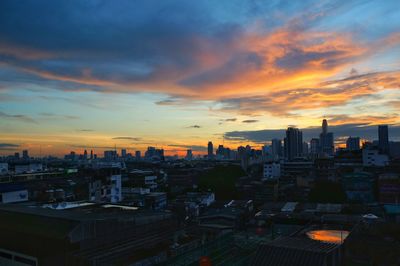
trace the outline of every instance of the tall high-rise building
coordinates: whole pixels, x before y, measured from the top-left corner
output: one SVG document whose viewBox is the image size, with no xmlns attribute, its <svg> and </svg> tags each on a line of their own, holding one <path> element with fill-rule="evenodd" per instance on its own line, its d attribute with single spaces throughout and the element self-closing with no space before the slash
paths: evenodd
<svg viewBox="0 0 400 266">
<path fill-rule="evenodd" d="M 378 128 L 378 146 L 381 152 L 387 154 L 388 154 L 389 150 L 389 143 L 388 126 L 386 125 L 379 125 Z"/>
<path fill-rule="evenodd" d="M 328 123 L 326 119 L 323 119 L 322 126 L 322 131 L 320 135 L 320 150 L 321 154 L 326 155 L 332 156 L 334 153 L 334 140 L 333 133 L 329 132 L 328 131 Z"/>
<path fill-rule="evenodd" d="M 126 149 L 121 149 L 121 155 L 124 159 L 125 158 L 127 153 Z"/>
<path fill-rule="evenodd" d="M 193 154 L 191 149 L 188 149 L 186 152 L 186 158 L 185 156 L 186 160 L 192 160 L 193 158 Z"/>
<path fill-rule="evenodd" d="M 312 138 L 310 141 L 310 154 L 316 155 L 320 152 L 319 151 L 320 142 L 318 138 Z"/>
<path fill-rule="evenodd" d="M 137 150 L 139 151 L 135 151 L 135 159 L 139 161 L 140 159 L 141 161 L 141 151 Z"/>
<path fill-rule="evenodd" d="M 213 159 L 214 157 L 214 153 L 213 144 L 210 140 L 208 143 L 208 159 Z"/>
<path fill-rule="evenodd" d="M 22 158 L 25 160 L 29 159 L 29 157 L 28 150 L 23 150 L 22 154 Z"/>
<path fill-rule="evenodd" d="M 307 142 L 303 142 L 302 150 L 302 154 L 305 156 L 307 156 L 309 153 L 309 144 Z"/>
<path fill-rule="evenodd" d="M 117 158 L 117 154 L 115 150 L 108 150 L 104 151 L 104 158 L 107 160 L 112 161 L 110 160 L 115 160 Z"/>
<path fill-rule="evenodd" d="M 289 127 L 286 131 L 286 136 L 284 140 L 284 146 L 285 156 L 286 160 L 290 161 L 297 157 L 303 156 L 302 155 L 303 143 L 302 136 L 302 132 L 298 129 L 293 127 Z"/>
<path fill-rule="evenodd" d="M 350 151 L 353 151 L 360 150 L 360 138 L 358 137 L 349 137 L 346 141 L 346 149 Z"/>
<path fill-rule="evenodd" d="M 272 139 L 271 144 L 271 154 L 274 158 L 278 158 L 282 156 L 282 141 L 279 139 Z"/>
<path fill-rule="evenodd" d="M 92 151 L 91 149 L 90 154 L 90 158 L 91 160 L 94 159 L 93 149 Z"/>
<path fill-rule="evenodd" d="M 88 159 L 88 154 L 86 148 L 84 151 L 83 159 L 86 160 Z"/>
<path fill-rule="evenodd" d="M 155 147 L 149 146 L 145 152 L 144 158 L 145 157 L 146 159 L 159 160 L 164 160 L 164 150 L 162 149 L 158 149 Z"/>
<path fill-rule="evenodd" d="M 328 123 L 326 119 L 323 119 L 322 126 L 322 132 L 323 134 L 327 134 L 328 132 Z"/>
</svg>

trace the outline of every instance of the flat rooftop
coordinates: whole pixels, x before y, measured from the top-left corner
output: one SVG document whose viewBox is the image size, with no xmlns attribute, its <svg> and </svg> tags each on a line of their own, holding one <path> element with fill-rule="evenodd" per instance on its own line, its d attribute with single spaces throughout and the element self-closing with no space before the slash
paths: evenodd
<svg viewBox="0 0 400 266">
<path fill-rule="evenodd" d="M 88 202 L 74 202 L 66 203 L 66 207 L 59 207 L 54 204 L 53 206 L 50 204 L 40 205 L 31 202 L 27 202 L 22 204 L 0 204 L 0 212 L 10 212 L 47 217 L 73 221 L 83 221 L 111 219 L 124 219 L 122 218 L 133 219 L 147 218 L 149 219 L 164 216 L 170 216 L 171 212 L 165 211 L 140 210 L 136 207 L 113 204 L 99 204 Z M 63 203 L 58 204 L 62 205 Z"/>
</svg>

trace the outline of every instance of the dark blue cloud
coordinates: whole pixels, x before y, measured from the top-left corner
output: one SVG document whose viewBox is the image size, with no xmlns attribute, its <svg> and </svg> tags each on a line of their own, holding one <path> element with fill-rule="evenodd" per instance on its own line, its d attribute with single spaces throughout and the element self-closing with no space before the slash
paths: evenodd
<svg viewBox="0 0 400 266">
<path fill-rule="evenodd" d="M 300 69 L 312 62 L 316 61 L 320 62 L 321 67 L 325 67 L 329 68 L 334 67 L 343 63 L 343 56 L 347 54 L 343 51 L 339 51 L 335 50 L 322 52 L 310 52 L 302 51 L 298 49 L 294 49 L 288 53 L 283 57 L 279 58 L 275 63 L 279 68 L 288 69 L 286 70 Z M 345 57 L 347 60 L 349 58 Z"/>
<path fill-rule="evenodd" d="M 271 32 L 280 27 L 288 27 L 294 30 L 305 31 L 323 22 L 327 13 L 335 15 L 335 10 L 340 10 L 349 5 L 340 1 L 331 1 L 321 4 L 317 1 L 308 0 L 304 1 L 242 1 L 238 0 L 204 1 L 171 0 L 161 1 L 146 0 L 140 1 L 121 0 L 117 2 L 101 0 L 81 1 L 77 0 L 61 1 L 43 0 L 39 1 L 31 0 L 20 1 L 4 0 L 0 2 L 0 61 L 7 66 L 23 72 L 26 78 L 38 83 L 48 80 L 58 80 L 62 77 L 71 79 L 51 87 L 69 90 L 81 90 L 80 81 L 90 76 L 91 80 L 104 80 L 124 85 L 130 85 L 135 82 L 158 81 L 180 81 L 179 85 L 194 87 L 218 83 L 234 77 L 244 70 L 259 70 L 263 64 L 263 56 L 248 51 L 236 50 L 231 47 L 247 31 L 262 35 Z M 334 66 L 340 63 L 340 51 L 331 51 L 319 53 L 308 53 L 294 49 L 276 62 L 278 66 L 289 69 L 300 67 L 310 61 L 326 58 L 331 58 L 323 62 L 328 67 Z M 201 67 L 199 58 L 204 54 L 217 57 L 221 54 L 228 54 L 222 63 L 213 69 Z M 98 91 L 108 90 L 92 82 L 86 89 Z M 357 3 L 353 3 L 351 7 L 358 7 Z M 35 75 L 43 78 L 32 79 Z"/>
<path fill-rule="evenodd" d="M 216 84 L 227 81 L 227 80 L 231 80 L 238 76 L 242 73 L 247 71 L 256 70 L 260 70 L 263 65 L 263 58 L 258 54 L 248 52 L 250 53 L 243 53 L 235 55 L 220 67 L 213 69 L 208 70 L 204 72 L 191 77 L 184 79 L 179 84 L 190 87 L 194 86 Z"/>
<path fill-rule="evenodd" d="M 271 140 L 275 138 L 279 139 L 283 139 L 285 135 L 285 129 L 264 129 L 266 130 L 244 131 L 238 131 L 226 132 L 223 137 L 228 140 L 249 141 L 259 143 L 264 143 Z M 342 137 L 352 136 L 355 137 L 359 137 L 371 140 L 377 139 L 378 135 L 378 126 L 370 126 L 363 124 L 342 124 L 344 125 L 329 126 L 329 131 L 333 132 L 335 139 L 339 139 Z M 311 127 L 300 129 L 303 133 L 303 140 L 308 141 L 312 138 L 318 137 L 321 132 L 321 127 Z M 389 133 L 391 140 L 399 140 L 400 132 L 400 126 L 389 126 Z"/>
<path fill-rule="evenodd" d="M 186 151 L 187 149 L 191 149 L 193 151 L 202 152 L 207 151 L 207 147 L 206 146 L 196 145 L 189 145 L 171 144 L 166 145 L 173 148 L 172 151 Z M 168 148 L 167 151 L 169 151 Z"/>
<path fill-rule="evenodd" d="M 11 143 L 0 143 L 0 150 L 15 150 L 21 145 Z"/>
<path fill-rule="evenodd" d="M 8 1 L 0 1 L 0 45 L 12 50 L 2 54 L 0 48 L 0 59 L 11 66 L 40 73 L 46 72 L 54 75 L 85 79 L 85 70 L 90 69 L 91 78 L 127 83 L 132 81 L 161 80 L 172 77 L 176 72 L 195 67 L 198 63 L 196 57 L 205 49 L 199 39 L 203 39 L 212 44 L 208 49 L 223 49 L 238 32 L 239 25 L 233 20 L 228 20 L 221 24 L 214 16 L 212 6 L 202 2 L 174 1 L 157 2 L 149 1 L 120 1 L 116 4 L 108 1 L 26 1 L 22 2 Z M 45 51 L 47 55 L 42 58 L 24 57 L 20 50 L 28 51 L 33 54 Z"/>
</svg>

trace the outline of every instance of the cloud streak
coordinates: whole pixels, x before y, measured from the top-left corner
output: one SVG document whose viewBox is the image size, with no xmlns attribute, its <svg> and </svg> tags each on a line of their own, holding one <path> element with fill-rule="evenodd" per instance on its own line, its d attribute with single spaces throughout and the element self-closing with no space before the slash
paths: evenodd
<svg viewBox="0 0 400 266">
<path fill-rule="evenodd" d="M 121 136 L 119 137 L 114 137 L 111 139 L 116 140 L 126 140 L 137 141 L 141 141 L 141 138 L 137 137 L 129 137 L 125 136 Z"/>
<path fill-rule="evenodd" d="M 247 120 L 243 120 L 242 123 L 255 123 L 259 122 L 259 120 L 249 119 Z"/>
<path fill-rule="evenodd" d="M 11 143 L 0 143 L 0 150 L 15 150 L 21 145 Z"/>
<path fill-rule="evenodd" d="M 18 121 L 26 123 L 32 123 L 36 124 L 37 122 L 37 121 L 30 117 L 25 115 L 19 114 L 10 114 L 3 112 L 0 111 L 0 118 L 2 118 L 4 119 Z"/>
</svg>

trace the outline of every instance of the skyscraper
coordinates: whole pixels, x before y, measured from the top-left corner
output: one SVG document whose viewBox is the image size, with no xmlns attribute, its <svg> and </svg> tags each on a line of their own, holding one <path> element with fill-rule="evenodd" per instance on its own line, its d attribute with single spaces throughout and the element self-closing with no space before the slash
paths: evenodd
<svg viewBox="0 0 400 266">
<path fill-rule="evenodd" d="M 137 161 L 141 160 L 141 150 L 140 152 L 139 150 L 135 152 L 135 156 L 136 160 L 139 160 Z"/>
<path fill-rule="evenodd" d="M 126 150 L 127 149 L 121 149 L 121 155 L 124 159 L 125 158 L 127 153 Z"/>
<path fill-rule="evenodd" d="M 290 161 L 297 157 L 301 156 L 302 154 L 303 143 L 302 138 L 302 132 L 298 129 L 293 127 L 289 127 L 286 131 L 286 136 L 284 140 L 284 144 L 285 156 L 286 160 Z"/>
<path fill-rule="evenodd" d="M 318 138 L 312 138 L 310 141 L 310 153 L 314 155 L 317 155 L 319 152 L 320 142 Z"/>
<path fill-rule="evenodd" d="M 307 156 L 309 153 L 309 144 L 307 142 L 303 142 L 302 151 L 303 156 Z"/>
<path fill-rule="evenodd" d="M 327 134 L 328 132 L 328 123 L 326 119 L 323 119 L 322 126 L 322 132 L 323 134 Z"/>
<path fill-rule="evenodd" d="M 349 137 L 346 141 L 346 149 L 350 151 L 353 151 L 360 150 L 360 138 L 358 137 Z"/>
<path fill-rule="evenodd" d="M 114 160 L 117 158 L 117 154 L 115 150 L 105 150 L 104 153 L 104 158 L 109 161 Z"/>
<path fill-rule="evenodd" d="M 271 154 L 274 158 L 278 158 L 282 156 L 282 141 L 279 139 L 272 139 L 271 146 Z"/>
<path fill-rule="evenodd" d="M 378 146 L 381 152 L 387 154 L 388 154 L 389 150 L 389 141 L 388 130 L 388 126 L 386 125 L 379 125 L 378 128 Z"/>
<path fill-rule="evenodd" d="M 22 158 L 25 160 L 29 159 L 29 157 L 28 150 L 23 150 L 22 154 Z"/>
<path fill-rule="evenodd" d="M 188 149 L 186 152 L 186 158 L 185 156 L 186 160 L 192 160 L 193 158 L 193 154 L 191 149 Z"/>
<path fill-rule="evenodd" d="M 320 135 L 320 153 L 323 155 L 327 155 L 332 156 L 334 152 L 334 140 L 333 133 L 329 132 L 328 131 L 328 123 L 326 119 L 323 119 L 322 126 L 322 131 Z"/>
<path fill-rule="evenodd" d="M 213 144 L 210 140 L 208 143 L 208 159 L 213 159 L 214 157 Z"/>
</svg>

